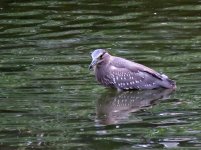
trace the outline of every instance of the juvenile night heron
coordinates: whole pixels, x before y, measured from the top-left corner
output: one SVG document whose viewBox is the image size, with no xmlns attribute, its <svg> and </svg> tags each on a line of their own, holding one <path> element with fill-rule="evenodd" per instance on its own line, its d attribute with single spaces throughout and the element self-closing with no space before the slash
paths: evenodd
<svg viewBox="0 0 201 150">
<path fill-rule="evenodd" d="M 153 89 L 160 88 L 175 89 L 176 85 L 174 81 L 169 79 L 168 76 L 159 73 L 141 64 L 136 63 L 120 57 L 116 57 L 109 54 L 106 50 L 102 49 L 96 49 L 91 53 L 92 61 L 90 65 L 89 64 L 89 69 L 93 69 L 95 73 L 96 79 L 99 83 L 107 87 L 115 88 L 119 90 L 128 90 L 137 89 L 141 90 L 146 89 Z"/>
</svg>

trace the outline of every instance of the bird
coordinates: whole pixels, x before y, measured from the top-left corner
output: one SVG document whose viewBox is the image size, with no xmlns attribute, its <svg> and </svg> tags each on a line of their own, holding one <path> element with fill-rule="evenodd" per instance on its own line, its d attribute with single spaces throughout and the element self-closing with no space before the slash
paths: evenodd
<svg viewBox="0 0 201 150">
<path fill-rule="evenodd" d="M 176 82 L 168 78 L 168 76 L 164 74 L 159 73 L 156 71 L 150 68 L 143 65 L 127 59 L 115 56 L 112 56 L 109 52 L 104 49 L 95 49 L 91 54 L 92 60 L 90 66 L 89 64 L 89 69 L 94 71 L 95 73 L 96 80 L 103 86 L 117 89 L 118 91 L 129 90 L 146 90 L 162 88 L 169 89 L 176 89 Z"/>
</svg>

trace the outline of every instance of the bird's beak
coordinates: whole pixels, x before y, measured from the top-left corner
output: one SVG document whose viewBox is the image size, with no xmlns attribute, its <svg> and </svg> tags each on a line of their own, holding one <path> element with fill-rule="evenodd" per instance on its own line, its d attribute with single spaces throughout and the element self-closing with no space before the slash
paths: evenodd
<svg viewBox="0 0 201 150">
<path fill-rule="evenodd" d="M 97 59 L 93 59 L 90 65 L 89 66 L 89 70 L 90 70 L 97 64 L 98 60 Z"/>
</svg>

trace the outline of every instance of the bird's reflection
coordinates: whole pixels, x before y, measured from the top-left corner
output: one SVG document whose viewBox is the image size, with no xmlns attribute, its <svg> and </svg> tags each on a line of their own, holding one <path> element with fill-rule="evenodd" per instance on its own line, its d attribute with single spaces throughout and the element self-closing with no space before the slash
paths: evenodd
<svg viewBox="0 0 201 150">
<path fill-rule="evenodd" d="M 168 89 L 156 89 L 158 90 L 154 90 L 134 91 L 126 91 L 119 93 L 112 92 L 103 94 L 99 100 L 97 101 L 96 112 L 97 116 L 97 120 L 96 120 L 99 125 L 101 124 L 103 125 L 116 124 L 121 123 L 127 120 L 128 120 L 129 114 L 132 112 L 137 112 L 146 108 L 149 108 L 154 105 L 158 103 L 162 100 L 168 98 L 169 96 L 173 91 L 174 90 Z"/>
</svg>

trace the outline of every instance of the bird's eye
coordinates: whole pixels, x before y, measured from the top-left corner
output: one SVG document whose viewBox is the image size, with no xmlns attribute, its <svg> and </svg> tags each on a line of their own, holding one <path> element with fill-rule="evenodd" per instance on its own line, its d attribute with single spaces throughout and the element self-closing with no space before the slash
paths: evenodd
<svg viewBox="0 0 201 150">
<path fill-rule="evenodd" d="M 104 53 L 102 54 L 101 54 L 99 58 L 102 59 L 104 54 L 106 54 Z"/>
<path fill-rule="evenodd" d="M 100 57 L 98 58 L 102 59 L 104 54 L 100 55 Z"/>
</svg>

